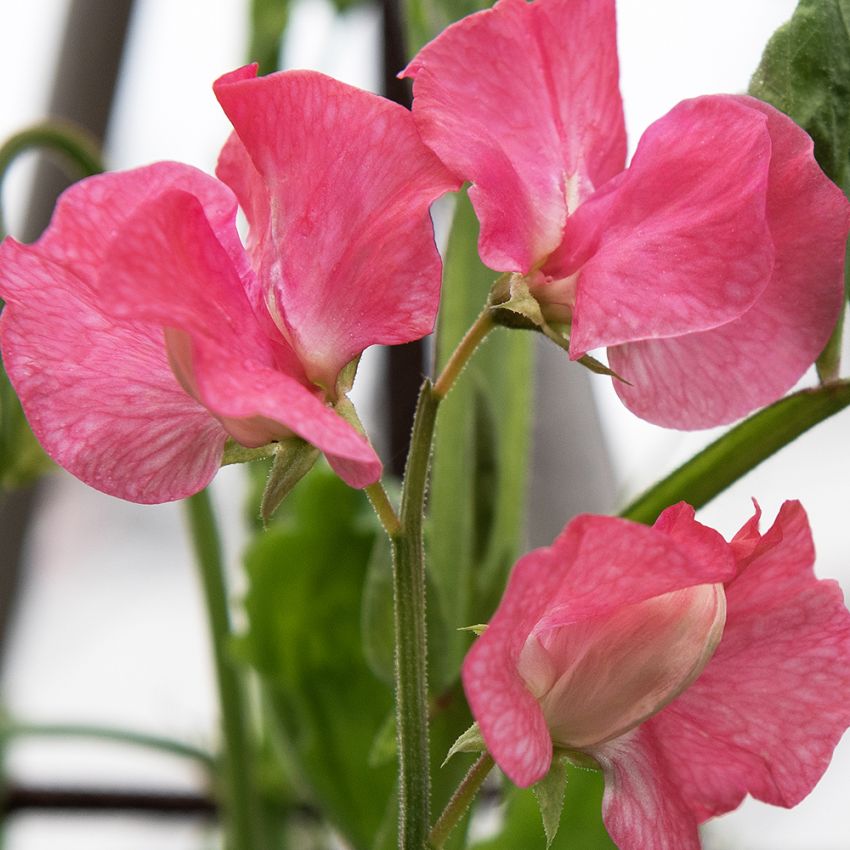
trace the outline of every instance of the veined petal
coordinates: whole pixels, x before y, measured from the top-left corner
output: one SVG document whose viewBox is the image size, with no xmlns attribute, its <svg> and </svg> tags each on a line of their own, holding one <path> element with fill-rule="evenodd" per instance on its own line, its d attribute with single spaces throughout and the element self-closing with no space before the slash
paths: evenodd
<svg viewBox="0 0 850 850">
<path fill-rule="evenodd" d="M 765 211 L 772 142 L 765 116 L 732 98 L 713 96 L 683 102 L 646 130 L 627 172 L 582 205 L 568 221 L 562 244 L 543 269 L 553 279 L 578 275 L 570 341 L 570 354 L 574 359 L 595 348 L 704 330 L 732 321 L 749 309 L 767 286 L 774 264 L 774 246 Z M 545 303 L 546 284 L 534 293 Z"/>
<path fill-rule="evenodd" d="M 540 779 L 548 770 L 551 758 L 551 738 L 544 713 L 531 690 L 535 686 L 522 678 L 519 667 L 522 651 L 532 631 L 538 634 L 564 626 L 607 616 L 624 607 L 688 587 L 725 581 L 735 573 L 729 546 L 715 533 L 693 521 L 699 544 L 680 547 L 668 534 L 624 520 L 610 517 L 582 516 L 573 520 L 551 547 L 533 551 L 517 562 L 499 607 L 484 634 L 474 643 L 463 665 L 462 676 L 467 697 L 486 743 L 498 764 L 517 785 L 527 786 Z"/>
<path fill-rule="evenodd" d="M 419 338 L 432 331 L 439 299 L 441 264 L 434 242 L 429 206 L 436 198 L 460 184 L 421 141 L 410 113 L 399 105 L 310 71 L 292 71 L 255 79 L 256 68 L 246 68 L 222 77 L 215 85 L 215 93 L 234 126 L 244 150 L 232 139 L 224 149 L 218 173 L 233 184 L 250 218 L 253 231 L 248 244 L 266 298 L 272 301 L 283 331 L 298 354 L 311 379 L 332 392 L 340 369 L 372 343 L 397 344 Z"/>
<path fill-rule="evenodd" d="M 837 741 L 850 723 L 850 617 L 836 583 L 816 580 L 812 569 L 814 551 L 806 515 L 798 502 L 787 502 L 772 527 L 746 557 L 742 571 L 727 584 L 727 626 L 717 653 L 694 685 L 647 723 L 666 758 L 668 775 L 699 821 L 735 808 L 747 792 L 766 802 L 789 807 L 806 797 L 826 769 Z"/>
<path fill-rule="evenodd" d="M 0 325 L 5 366 L 20 398 L 31 427 L 47 452 L 61 465 L 88 484 L 113 496 L 151 504 L 182 498 L 202 489 L 218 470 L 226 434 L 218 422 L 181 388 L 168 365 L 161 332 L 129 316 L 119 320 L 104 309 L 98 297 L 98 279 L 110 244 L 127 219 L 146 200 L 172 187 L 193 193 L 203 201 L 214 227 L 223 234 L 232 223 L 236 210 L 235 199 L 225 187 L 195 169 L 169 162 L 145 168 L 94 177 L 74 185 L 60 198 L 49 227 L 34 245 L 22 245 L 8 238 L 0 249 L 0 294 L 7 302 Z M 223 251 L 236 253 L 237 244 L 222 236 Z"/>
<path fill-rule="evenodd" d="M 605 790 L 603 800 L 603 819 L 610 836 L 620 850 L 701 850 L 696 819 L 682 798 L 679 787 L 670 772 L 666 753 L 651 729 L 644 725 L 624 736 L 592 750 L 592 754 L 602 768 L 605 776 Z"/>
<path fill-rule="evenodd" d="M 844 256 L 850 217 L 850 206 L 841 191 L 822 172 L 814 159 L 811 139 L 791 120 L 768 105 L 749 97 L 728 98 L 766 116 L 772 144 L 767 199 L 767 218 L 776 251 L 776 262 L 766 288 L 750 308 L 728 323 L 705 332 L 668 339 L 640 341 L 609 349 L 609 363 L 630 385 L 615 380 L 615 389 L 625 404 L 640 417 L 665 426 L 688 429 L 705 427 L 730 422 L 784 395 L 806 371 L 826 344 L 843 304 Z"/>
<path fill-rule="evenodd" d="M 212 232 L 203 207 L 192 194 L 171 191 L 144 205 L 128 224 L 107 257 L 101 299 L 118 315 L 130 314 L 164 329 L 180 331 L 188 337 L 188 350 L 181 351 L 188 388 L 234 437 L 248 445 L 257 445 L 293 432 L 334 457 L 347 461 L 345 480 L 357 487 L 378 480 L 381 464 L 368 442 L 326 404 L 318 389 L 309 385 L 296 358 L 288 356 L 283 345 L 264 336 L 254 316 L 241 280 Z"/>
<path fill-rule="evenodd" d="M 469 193 L 481 223 L 479 250 L 484 263 L 497 270 L 527 273 L 559 245 L 568 211 L 625 166 L 626 141 L 618 78 L 614 0 L 554 0 L 530 3 L 519 0 L 502 0 L 492 9 L 462 19 L 423 48 L 403 73 L 415 80 L 413 112 L 425 141 L 456 174 L 474 184 Z"/>
</svg>

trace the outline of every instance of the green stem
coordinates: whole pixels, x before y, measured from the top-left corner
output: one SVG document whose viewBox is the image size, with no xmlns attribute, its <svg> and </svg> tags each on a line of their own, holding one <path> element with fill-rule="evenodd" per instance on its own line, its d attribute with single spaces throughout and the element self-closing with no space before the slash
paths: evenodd
<svg viewBox="0 0 850 850">
<path fill-rule="evenodd" d="M 434 395 L 430 381 L 426 380 L 420 393 L 414 422 L 411 446 L 405 469 L 399 532 L 391 538 L 393 554 L 396 713 L 399 747 L 399 850 L 424 850 L 430 824 L 430 777 L 428 727 L 426 588 L 423 537 L 423 520 L 424 502 L 432 440 L 439 398 Z"/>
<path fill-rule="evenodd" d="M 188 744 L 165 737 L 116 728 L 82 724 L 42 724 L 11 722 L 0 727 L 0 738 L 7 741 L 14 738 L 35 737 L 66 738 L 108 741 L 158 751 L 196 761 L 207 771 L 212 771 L 216 766 L 216 760 L 210 753 Z"/>
<path fill-rule="evenodd" d="M 224 745 L 224 779 L 226 794 L 226 816 L 230 850 L 255 850 L 258 820 L 254 813 L 258 798 L 254 790 L 250 759 L 246 703 L 241 680 L 229 652 L 232 633 L 222 555 L 216 523 L 208 491 L 203 490 L 185 501 L 192 539 L 206 603 L 217 679 Z"/>
<path fill-rule="evenodd" d="M 485 309 L 458 345 L 435 384 L 425 381 L 420 392 L 414 421 L 410 452 L 406 462 L 400 512 L 397 523 L 383 488 L 372 488 L 369 496 L 390 538 L 393 552 L 393 571 L 396 711 L 399 757 L 399 850 L 423 850 L 426 846 L 430 824 L 430 780 L 428 712 L 426 599 L 426 580 L 423 535 L 424 503 L 437 411 L 440 403 L 481 341 L 494 326 L 489 309 Z"/>
<path fill-rule="evenodd" d="M 433 395 L 440 399 L 444 398 L 453 385 L 477 347 L 495 326 L 492 309 L 488 305 L 479 315 L 461 340 L 449 359 L 433 386 Z"/>
<path fill-rule="evenodd" d="M 432 829 L 429 836 L 429 847 L 433 850 L 440 850 L 452 831 L 469 808 L 471 804 L 494 765 L 494 760 L 488 752 L 483 752 L 471 767 L 449 801 L 444 810 Z"/>
<path fill-rule="evenodd" d="M 75 167 L 82 178 L 103 172 L 104 168 L 99 148 L 93 137 L 82 129 L 70 123 L 58 121 L 50 121 L 35 125 L 17 133 L 8 139 L 0 148 L 0 185 L 13 161 L 21 154 L 34 148 L 47 148 L 58 153 Z M 0 203 L 0 236 L 5 235 L 5 225 L 2 213 L 2 203 Z"/>
<path fill-rule="evenodd" d="M 379 481 L 364 488 L 366 494 L 387 535 L 392 538 L 401 532 L 401 523 L 381 481 Z"/>
<path fill-rule="evenodd" d="M 697 508 L 701 507 L 768 457 L 823 420 L 850 406 L 850 381 L 844 380 L 795 393 L 760 411 L 735 427 L 631 503 L 620 516 L 651 525 L 663 509 L 679 501 L 685 501 Z"/>
</svg>

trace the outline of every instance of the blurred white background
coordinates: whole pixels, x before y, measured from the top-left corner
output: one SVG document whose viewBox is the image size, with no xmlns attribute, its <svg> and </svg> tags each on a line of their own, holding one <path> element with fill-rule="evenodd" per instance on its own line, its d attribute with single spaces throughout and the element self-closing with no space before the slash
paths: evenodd
<svg viewBox="0 0 850 850">
<path fill-rule="evenodd" d="M 178 506 L 140 507 L 105 498 L 60 471 L 47 487 L 28 549 L 27 583 L 2 682 L 3 705 L 26 720 L 100 722 L 167 734 L 203 745 L 214 740 L 215 709 L 205 624 Z M 111 168 L 127 168 L 159 159 L 178 159 L 210 171 L 229 127 L 212 96 L 211 83 L 220 74 L 241 64 L 247 39 L 247 0 L 138 0 L 106 153 Z M 710 92 L 743 92 L 768 37 L 793 12 L 794 0 L 619 0 L 622 85 L 632 150 L 643 129 L 682 98 Z M 848 415 L 846 411 L 762 466 L 700 513 L 703 520 L 730 535 L 748 518 L 751 495 L 760 499 L 769 523 L 784 498 L 800 498 L 810 512 L 819 554 L 818 574 L 838 578 L 850 589 L 850 465 Z M 710 850 L 846 850 L 850 845 L 850 740 L 845 738 L 825 779 L 805 802 L 789 813 L 752 802 L 707 827 L 704 841 Z M 64 0 L 2 1 L 0 10 L 0 138 L 44 115 L 66 7 Z M 107 747 L 47 744 L 16 746 L 9 767 L 31 782 L 94 782 L 186 789 L 199 788 L 199 777 L 182 763 Z M 362 9 L 338 20 L 325 0 L 296 0 L 285 53 L 289 66 L 316 67 L 369 89 L 377 86 L 378 13 Z M 4 850 L 196 849 L 206 838 L 204 824 L 176 821 L 93 819 L 25 816 L 13 820 Z M 717 435 L 666 432 L 635 419 L 617 401 L 606 380 L 597 379 L 594 387 L 623 502 Z M 238 470 L 222 472 L 214 490 L 219 508 L 227 515 L 226 544 L 235 571 L 240 547 L 241 483 Z M 15 170 L 4 193 L 12 232 L 19 224 L 30 170 L 24 161 Z"/>
</svg>

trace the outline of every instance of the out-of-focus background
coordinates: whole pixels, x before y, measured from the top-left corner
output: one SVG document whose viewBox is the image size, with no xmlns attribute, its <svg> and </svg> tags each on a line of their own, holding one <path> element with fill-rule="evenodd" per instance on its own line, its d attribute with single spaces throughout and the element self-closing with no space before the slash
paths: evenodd
<svg viewBox="0 0 850 850">
<path fill-rule="evenodd" d="M 22 587 L 2 651 L 2 707 L 15 717 L 34 722 L 79 722 L 126 726 L 206 745 L 215 739 L 215 703 L 204 616 L 178 505 L 140 507 L 105 497 L 58 470 L 37 490 L 34 520 L 26 539 Z M 210 90 L 213 79 L 246 59 L 249 0 L 134 0 L 105 147 L 109 168 L 128 168 L 160 159 L 178 159 L 211 171 L 229 127 Z M 553 348 L 539 350 L 538 406 L 546 415 L 537 428 L 530 537 L 534 546 L 549 542 L 571 513 L 583 510 L 612 511 L 718 434 L 668 432 L 637 420 L 618 403 L 606 378 L 590 377 Z M 711 4 L 673 0 L 622 0 L 618 3 L 622 87 L 632 151 L 644 128 L 681 99 L 705 93 L 744 91 L 768 36 L 793 12 L 794 0 L 715 0 Z M 818 572 L 850 585 L 850 461 L 847 411 L 818 427 L 738 483 L 700 513 L 703 520 L 729 535 L 750 516 L 750 497 L 758 497 L 770 522 L 784 498 L 800 498 L 810 513 L 818 552 Z M 0 139 L 47 114 L 71 6 L 85 35 L 120 42 L 121 33 L 97 29 L 111 0 L 2 0 L 0 10 Z M 6 770 L 26 787 L 139 788 L 202 794 L 201 778 L 184 761 L 104 744 L 32 739 L 8 748 Z M 800 807 L 788 813 L 751 801 L 705 828 L 705 845 L 713 850 L 845 850 L 850 844 L 850 739 L 844 739 L 823 782 Z M 3 850 L 150 850 L 191 850 L 214 845 L 215 836 L 204 817 L 93 816 L 24 809 L 7 820 Z M 286 67 L 313 67 L 374 91 L 379 86 L 380 11 L 363 4 L 339 16 L 329 0 L 294 0 L 282 54 Z M 228 468 L 217 479 L 213 493 L 226 522 L 225 540 L 238 588 L 244 486 L 240 469 Z M 20 237 L 24 232 L 36 158 L 23 157 L 3 188 L 9 230 Z M 377 429 L 381 403 L 374 393 L 379 358 L 371 357 L 361 371 L 357 393 Z M 92 19 L 78 18 L 86 6 Z"/>
</svg>

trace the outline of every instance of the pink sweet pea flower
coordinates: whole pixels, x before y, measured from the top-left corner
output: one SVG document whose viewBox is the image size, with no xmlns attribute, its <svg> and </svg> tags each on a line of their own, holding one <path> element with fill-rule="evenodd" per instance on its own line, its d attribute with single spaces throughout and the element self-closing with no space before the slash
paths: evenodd
<svg viewBox="0 0 850 850">
<path fill-rule="evenodd" d="M 737 807 L 747 793 L 775 805 L 794 806 L 810 792 L 826 768 L 840 736 L 850 723 L 850 618 L 837 583 L 815 579 L 813 545 L 806 515 L 799 503 L 787 501 L 767 534 L 758 533 L 758 511 L 728 545 L 717 533 L 695 521 L 693 509 L 683 503 L 666 510 L 652 528 L 610 517 L 580 516 L 570 523 L 551 547 L 532 551 L 517 563 L 497 612 L 466 658 L 462 672 L 465 691 L 487 747 L 501 768 L 519 786 L 529 786 L 547 775 L 554 746 L 591 756 L 605 772 L 603 820 L 620 850 L 699 850 L 698 823 Z"/>
<path fill-rule="evenodd" d="M 4 363 L 36 436 L 54 459 L 85 482 L 114 496 L 145 503 L 178 499 L 203 489 L 218 469 L 227 436 L 250 448 L 296 435 L 323 451 L 341 478 L 358 488 L 378 480 L 382 466 L 372 447 L 332 406 L 347 388 L 338 384 L 341 370 L 370 344 L 407 342 L 431 332 L 438 304 L 441 269 L 429 215 L 429 204 L 458 183 L 422 143 L 408 110 L 314 72 L 288 72 L 257 79 L 254 66 L 221 77 L 214 90 L 236 130 L 222 152 L 217 180 L 183 164 L 167 163 L 95 177 L 73 186 L 61 197 L 48 230 L 33 246 L 7 239 L 0 248 L 0 295 L 7 301 L 0 323 Z M 237 197 L 249 220 L 247 251 L 236 232 Z"/>
<path fill-rule="evenodd" d="M 479 251 L 487 266 L 522 277 L 548 321 L 568 325 L 570 358 L 578 359 L 592 349 L 607 347 L 610 367 L 630 383 L 614 382 L 622 401 L 641 417 L 669 427 L 698 428 L 729 422 L 778 398 L 798 380 L 825 346 L 842 307 L 844 250 L 850 221 L 850 204 L 815 164 L 811 139 L 789 119 L 766 104 L 748 97 L 708 96 L 681 103 L 647 130 L 625 171 L 626 142 L 618 78 L 614 0 L 501 0 L 494 8 L 462 19 L 424 48 L 403 73 L 414 79 L 414 113 L 425 141 L 456 174 L 473 183 L 469 193 L 481 223 Z"/>
</svg>

